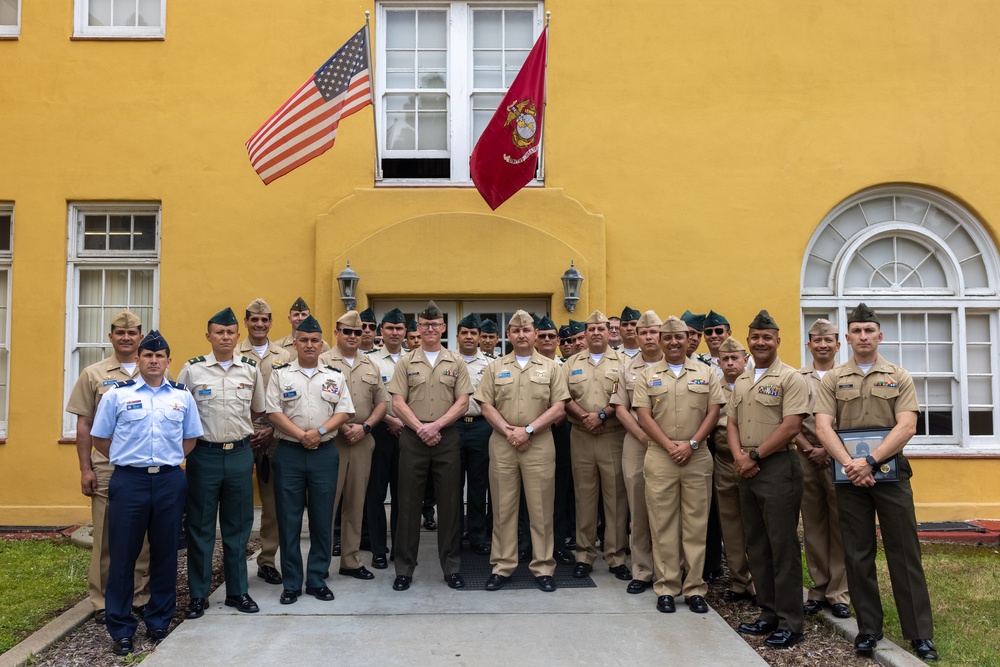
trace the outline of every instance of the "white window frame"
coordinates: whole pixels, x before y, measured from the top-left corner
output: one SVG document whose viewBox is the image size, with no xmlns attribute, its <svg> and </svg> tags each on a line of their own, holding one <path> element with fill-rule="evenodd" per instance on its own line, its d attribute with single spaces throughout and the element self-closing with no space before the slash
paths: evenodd
<svg viewBox="0 0 1000 667">
<path fill-rule="evenodd" d="M 995 407 L 993 413 L 993 435 L 971 437 L 969 424 L 968 357 L 967 314 L 988 315 L 993 350 L 1000 342 L 1000 260 L 995 245 L 975 216 L 957 202 L 937 192 L 914 186 L 876 186 L 850 197 L 833 209 L 816 229 L 806 249 L 801 272 L 801 327 L 803 360 L 809 361 L 811 357 L 806 346 L 809 326 L 818 317 L 826 317 L 839 326 L 841 347 L 837 363 L 846 362 L 852 354 L 844 335 L 847 330 L 847 315 L 861 300 L 878 313 L 947 313 L 953 316 L 953 357 L 955 381 L 952 387 L 954 421 L 952 436 L 915 436 L 907 447 L 909 453 L 929 455 L 1000 455 L 1000 408 Z M 967 288 L 959 259 L 946 239 L 917 224 L 895 221 L 871 223 L 843 241 L 843 245 L 833 259 L 825 288 L 815 285 L 815 270 L 810 278 L 809 265 L 820 238 L 843 212 L 859 204 L 884 197 L 902 197 L 919 199 L 943 211 L 958 222 L 978 248 L 984 263 L 988 285 L 984 287 Z M 847 268 L 856 252 L 872 239 L 886 234 L 914 239 L 933 249 L 935 257 L 948 276 L 951 290 L 929 289 L 925 292 L 849 289 L 843 287 Z M 1000 361 L 995 361 L 992 369 L 992 393 L 994 404 L 1000 405 Z M 886 357 L 896 364 L 901 360 Z"/>
<path fill-rule="evenodd" d="M 15 24 L 0 24 L 0 39 L 16 39 L 20 37 L 21 14 L 21 0 L 16 0 L 17 4 L 17 19 Z"/>
<path fill-rule="evenodd" d="M 385 0 L 377 3 L 377 14 L 375 44 L 380 51 L 375 52 L 375 87 L 374 104 L 377 121 L 377 144 L 376 186 L 457 187 L 472 186 L 469 161 L 477 137 L 473 137 L 472 81 L 473 59 L 471 44 L 473 10 L 488 9 L 524 9 L 534 11 L 534 31 L 532 41 L 533 45 L 544 27 L 543 3 L 539 1 L 513 0 L 507 2 L 495 0 Z M 386 60 L 385 56 L 387 12 L 400 9 L 441 9 L 447 12 L 448 34 L 447 46 L 448 50 L 447 69 L 449 82 L 446 91 L 448 102 L 448 153 L 451 169 L 451 178 L 383 178 L 381 160 L 386 158 L 385 135 L 386 120 L 383 99 L 386 93 Z M 526 187 L 544 186 L 544 132 L 536 177 Z M 417 155 L 418 151 L 413 151 L 413 157 L 437 157 L 433 155 Z"/>
<path fill-rule="evenodd" d="M 160 280 L 160 257 L 162 226 L 161 212 L 162 208 L 160 202 L 79 202 L 70 204 L 68 215 L 68 249 L 65 327 L 66 333 L 64 364 L 65 369 L 63 405 L 67 402 L 81 371 L 78 346 L 79 326 L 78 320 L 80 271 L 88 269 L 153 269 L 152 322 L 143 322 L 143 333 L 158 328 Z M 118 250 L 96 251 L 83 249 L 83 223 L 86 215 L 126 215 L 156 215 L 154 251 L 124 251 Z M 75 438 L 76 416 L 64 412 L 63 438 Z"/>
<path fill-rule="evenodd" d="M 6 335 L 4 340 L 0 341 L 0 349 L 7 353 L 7 373 L 0 380 L 7 389 L 5 393 L 5 402 L 3 406 L 3 419 L 0 419 L 0 438 L 6 438 L 8 433 L 9 414 L 11 356 L 10 352 L 11 322 L 12 270 L 14 216 L 14 207 L 12 203 L 6 202 L 0 202 L 0 215 L 9 216 L 11 221 L 10 227 L 9 250 L 0 250 L 0 271 L 7 272 L 6 299 L 5 327 Z"/>
<path fill-rule="evenodd" d="M 160 26 L 89 26 L 89 10 L 90 0 L 74 0 L 75 7 L 74 14 L 74 38 L 97 39 L 144 39 L 157 40 L 165 38 L 167 0 L 160 0 Z"/>
</svg>

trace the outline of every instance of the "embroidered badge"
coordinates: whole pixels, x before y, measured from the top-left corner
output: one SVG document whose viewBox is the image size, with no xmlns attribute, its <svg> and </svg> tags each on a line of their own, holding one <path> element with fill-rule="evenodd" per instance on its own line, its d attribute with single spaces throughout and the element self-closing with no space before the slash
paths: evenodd
<svg viewBox="0 0 1000 667">
<path fill-rule="evenodd" d="M 332 379 L 326 379 L 321 388 L 323 392 L 335 395 L 339 395 L 339 387 L 336 381 Z"/>
<path fill-rule="evenodd" d="M 289 390 L 287 391 L 283 391 L 282 396 L 282 398 L 286 399 L 293 398 L 297 396 L 297 391 L 293 390 Z"/>
<path fill-rule="evenodd" d="M 650 379 L 648 386 L 651 387 L 662 387 L 662 380 L 659 376 L 655 376 Z"/>
<path fill-rule="evenodd" d="M 499 371 L 497 377 L 499 379 L 512 377 L 510 371 Z"/>
<path fill-rule="evenodd" d="M 584 370 L 580 369 L 574 369 L 572 370 L 571 371 L 571 375 L 575 376 L 578 375 L 582 375 Z"/>
<path fill-rule="evenodd" d="M 205 386 L 204 386 L 196 392 L 200 396 L 208 396 L 212 394 L 212 390 L 209 388 Z"/>
<path fill-rule="evenodd" d="M 781 389 L 779 386 L 771 385 L 762 385 L 758 387 L 758 393 L 767 395 L 772 396 L 781 396 Z"/>
<path fill-rule="evenodd" d="M 184 411 L 184 407 L 182 404 L 178 403 L 172 403 L 170 406 L 173 410 L 178 411 Z"/>
</svg>

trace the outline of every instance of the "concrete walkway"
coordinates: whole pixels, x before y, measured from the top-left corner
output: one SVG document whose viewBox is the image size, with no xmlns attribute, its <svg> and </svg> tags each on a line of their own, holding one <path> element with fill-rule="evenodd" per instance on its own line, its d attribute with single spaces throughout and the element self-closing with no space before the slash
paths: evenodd
<svg viewBox="0 0 1000 667">
<path fill-rule="evenodd" d="M 262 609 L 258 614 L 241 614 L 224 605 L 224 585 L 214 592 L 204 618 L 181 623 L 143 663 L 154 667 L 189 667 L 194 664 L 303 665 L 336 662 L 351 665 L 543 665 L 586 664 L 623 665 L 671 663 L 730 667 L 767 664 L 712 610 L 707 614 L 692 614 L 680 600 L 675 614 L 657 613 L 652 589 L 641 595 L 627 595 L 624 583 L 614 578 L 599 559 L 592 576 L 597 588 L 557 590 L 554 594 L 531 590 L 453 591 L 445 585 L 436 556 L 436 533 L 422 531 L 418 565 L 409 591 L 393 592 L 394 569 L 374 570 L 375 580 L 361 581 L 337 574 L 338 558 L 333 559 L 329 584 L 337 599 L 324 603 L 304 594 L 294 605 L 279 605 L 280 586 L 271 586 L 255 576 L 256 564 L 250 563 L 250 594 Z M 308 540 L 303 540 L 303 554 L 307 554 Z"/>
</svg>

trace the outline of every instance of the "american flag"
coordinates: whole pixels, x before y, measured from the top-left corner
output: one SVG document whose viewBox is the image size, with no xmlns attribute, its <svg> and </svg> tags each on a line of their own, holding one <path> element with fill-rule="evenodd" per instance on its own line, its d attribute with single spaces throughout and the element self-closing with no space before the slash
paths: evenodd
<svg viewBox="0 0 1000 667">
<path fill-rule="evenodd" d="M 246 143 L 251 165 L 266 185 L 330 149 L 334 144 L 340 120 L 372 103 L 367 33 L 367 26 L 361 29 L 288 99 Z"/>
</svg>

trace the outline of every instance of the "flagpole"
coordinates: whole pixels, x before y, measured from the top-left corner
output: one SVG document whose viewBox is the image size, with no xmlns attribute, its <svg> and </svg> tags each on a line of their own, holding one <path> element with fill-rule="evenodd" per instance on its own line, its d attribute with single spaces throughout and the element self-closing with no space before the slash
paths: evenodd
<svg viewBox="0 0 1000 667">
<path fill-rule="evenodd" d="M 548 78 L 547 74 L 548 62 L 548 40 L 546 34 L 545 55 L 544 91 L 543 116 L 547 113 L 548 94 L 547 90 Z M 545 154 L 543 151 L 539 156 L 539 169 L 538 180 L 544 182 L 545 162 Z M 545 24 L 542 31 L 547 32 L 551 18 L 551 11 L 546 11 L 545 16 Z M 543 135 L 539 143 L 545 139 Z M 544 128 L 541 129 L 544 133 Z"/>
<path fill-rule="evenodd" d="M 373 126 L 375 142 L 374 158 L 375 160 L 374 171 L 375 181 L 382 181 L 382 173 L 379 147 L 378 118 L 375 100 L 375 68 L 372 56 L 372 44 L 370 32 L 370 11 L 365 9 L 365 27 L 370 83 L 370 89 L 371 105 L 373 112 Z"/>
</svg>

